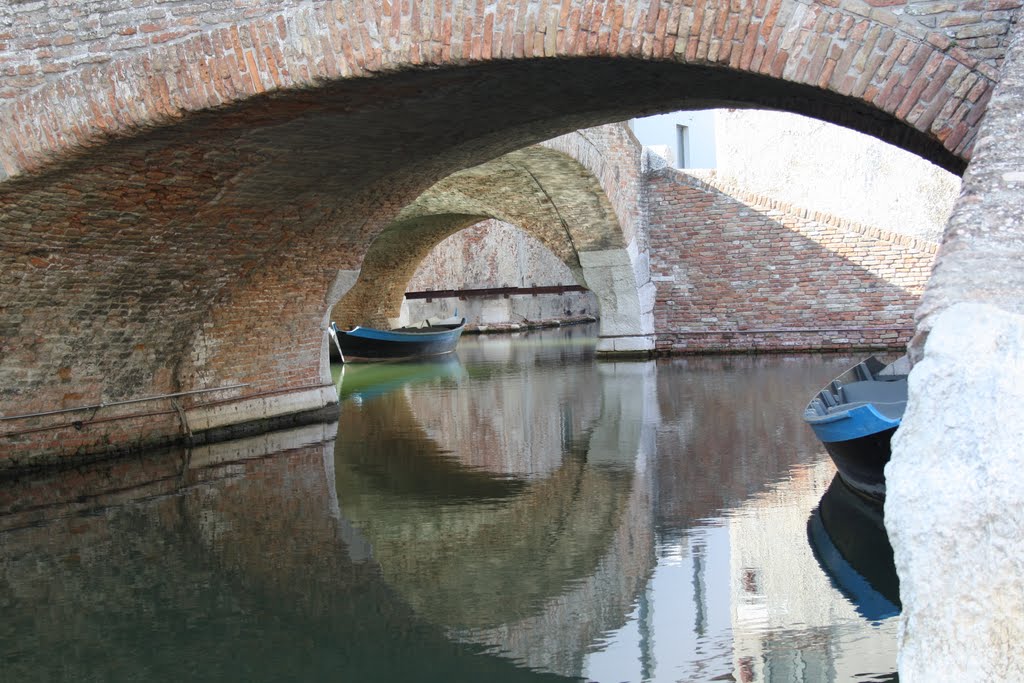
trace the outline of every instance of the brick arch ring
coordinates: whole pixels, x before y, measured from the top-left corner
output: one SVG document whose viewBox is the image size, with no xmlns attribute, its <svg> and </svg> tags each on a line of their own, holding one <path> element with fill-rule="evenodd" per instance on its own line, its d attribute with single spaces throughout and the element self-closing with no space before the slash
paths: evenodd
<svg viewBox="0 0 1024 683">
<path fill-rule="evenodd" d="M 258 3 L 240 16 L 229 15 L 211 27 L 198 20 L 141 24 L 130 13 L 106 18 L 111 30 L 105 55 L 94 42 L 60 41 L 69 58 L 37 74 L 39 56 L 20 67 L 27 85 L 13 88 L 0 115 L 6 134 L 0 138 L 0 166 L 7 177 L 30 173 L 109 139 L 165 125 L 193 112 L 218 108 L 269 93 L 303 90 L 340 80 L 373 77 L 410 68 L 460 66 L 498 61 L 578 57 L 622 59 L 704 66 L 715 72 L 735 72 L 782 81 L 853 100 L 900 123 L 914 133 L 891 134 L 888 122 L 867 119 L 839 121 L 926 154 L 952 171 L 968 158 L 997 73 L 990 65 L 978 61 L 943 35 L 921 29 L 878 7 L 870 12 L 842 2 L 806 4 L 792 0 L 746 0 L 727 4 L 684 1 L 499 3 L 479 17 L 470 2 L 441 7 L 337 0 L 286 7 Z M 785 108 L 798 109 L 806 93 L 795 92 Z M 90 59 L 76 53 L 89 48 Z"/>
<path fill-rule="evenodd" d="M 370 244 L 418 195 L 443 177 L 559 134 L 645 112 L 718 105 L 761 106 L 813 115 L 887 139 L 955 171 L 965 166 L 995 75 L 948 45 L 839 8 L 778 0 L 735 4 L 715 10 L 681 3 L 594 4 L 556 4 L 500 5 L 480 21 L 461 4 L 418 19 L 367 2 L 254 4 L 245 18 L 231 17 L 213 28 L 191 23 L 155 42 L 124 37 L 108 56 L 67 61 L 67 70 L 33 76 L 35 66 L 25 63 L 25 84 L 6 92 L 0 111 L 0 231 L 8 249 L 0 253 L 0 276 L 11 293 L 0 313 L 0 414 L 48 414 L 37 428 L 12 419 L 8 452 L 40 452 L 42 439 L 60 455 L 166 443 L 191 433 L 324 408 L 337 399 L 326 384 L 323 320 L 342 290 L 329 287 L 341 270 L 358 271 Z M 612 159 L 600 172 L 598 151 L 590 168 L 618 220 L 619 249 L 633 245 L 634 223 L 619 201 L 629 196 L 629 177 L 614 178 Z M 112 403 L 152 397 L 183 396 L 145 419 Z M 619 251 L 617 261 L 589 264 L 625 275 L 629 267 Z M 585 258 L 607 249 L 578 250 L 581 269 Z M 106 406 L 97 418 L 90 406 Z"/>
</svg>

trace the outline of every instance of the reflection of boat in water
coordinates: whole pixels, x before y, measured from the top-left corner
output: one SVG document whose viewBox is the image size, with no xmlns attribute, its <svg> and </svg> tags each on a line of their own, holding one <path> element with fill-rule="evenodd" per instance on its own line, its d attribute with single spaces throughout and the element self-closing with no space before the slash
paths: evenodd
<svg viewBox="0 0 1024 683">
<path fill-rule="evenodd" d="M 907 375 L 894 373 L 896 363 L 886 366 L 875 358 L 870 357 L 839 376 L 812 398 L 804 412 L 804 419 L 825 447 L 843 478 L 852 486 L 870 496 L 881 499 L 885 496 L 884 468 L 890 457 L 890 439 L 901 423 L 907 400 Z"/>
<path fill-rule="evenodd" d="M 441 379 L 455 379 L 465 374 L 465 370 L 456 354 L 449 354 L 443 356 L 417 361 L 402 361 L 390 363 L 358 364 L 346 364 L 338 367 L 338 379 L 339 395 L 342 400 L 349 398 L 367 399 L 388 393 L 407 385 Z"/>
<path fill-rule="evenodd" d="M 865 498 L 852 489 L 837 474 L 808 521 L 807 527 L 809 543 L 820 566 L 840 592 L 853 603 L 859 614 L 871 621 L 879 621 L 899 614 L 901 608 L 898 577 L 894 565 L 892 549 L 885 530 L 881 503 Z"/>
<path fill-rule="evenodd" d="M 381 330 L 357 326 L 349 330 L 341 330 L 332 322 L 329 328 L 331 339 L 330 348 L 331 360 L 345 363 L 386 361 L 437 356 L 452 353 L 465 327 L 466 320 L 462 318 L 454 322 L 442 321 L 419 326 L 404 327 L 391 330 Z"/>
</svg>

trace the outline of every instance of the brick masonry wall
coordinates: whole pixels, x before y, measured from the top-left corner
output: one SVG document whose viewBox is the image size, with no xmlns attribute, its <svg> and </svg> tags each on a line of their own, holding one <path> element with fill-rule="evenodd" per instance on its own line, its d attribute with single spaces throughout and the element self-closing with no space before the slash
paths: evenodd
<svg viewBox="0 0 1024 683">
<path fill-rule="evenodd" d="M 514 226 L 495 220 L 487 220 L 448 237 L 435 247 L 421 263 L 414 276 L 405 287 L 407 291 L 483 289 L 510 287 L 525 288 L 578 284 L 571 270 L 537 240 Z M 407 299 L 403 307 L 409 320 L 450 316 L 455 309 L 467 319 L 467 329 L 506 329 L 524 324 L 549 324 L 557 322 L 595 319 L 598 314 L 597 300 L 592 292 L 577 292 L 528 294 L 524 295 L 493 294 L 454 298 Z"/>
<path fill-rule="evenodd" d="M 897 349 L 905 346 L 913 330 L 913 312 L 927 280 L 935 254 L 935 245 L 774 201 L 725 186 L 718 187 L 673 169 L 661 169 L 647 175 L 646 200 L 650 224 L 652 278 L 657 288 L 655 316 L 659 353 L 686 353 L 718 351 L 842 350 L 858 348 Z"/>
<path fill-rule="evenodd" d="M 507 287 L 525 287 L 578 284 L 568 266 L 535 239 L 516 227 L 496 220 L 487 220 L 450 236 L 436 246 L 422 262 L 406 287 L 410 291 Z"/>
</svg>

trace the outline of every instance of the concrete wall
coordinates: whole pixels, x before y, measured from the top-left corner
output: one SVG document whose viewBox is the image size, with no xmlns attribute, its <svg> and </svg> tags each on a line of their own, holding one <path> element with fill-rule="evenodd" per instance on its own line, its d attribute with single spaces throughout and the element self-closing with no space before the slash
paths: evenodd
<svg viewBox="0 0 1024 683">
<path fill-rule="evenodd" d="M 717 175 L 735 185 L 802 207 L 832 214 L 897 233 L 938 242 L 960 189 L 959 177 L 921 159 L 868 136 L 820 121 L 781 112 L 732 110 L 715 110 L 718 157 Z"/>
</svg>

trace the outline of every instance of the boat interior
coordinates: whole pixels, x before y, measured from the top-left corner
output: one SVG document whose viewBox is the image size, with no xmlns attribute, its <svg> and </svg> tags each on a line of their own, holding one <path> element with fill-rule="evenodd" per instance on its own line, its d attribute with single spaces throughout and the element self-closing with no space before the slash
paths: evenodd
<svg viewBox="0 0 1024 683">
<path fill-rule="evenodd" d="M 901 419 L 906 406 L 908 387 L 906 374 L 889 374 L 885 372 L 886 366 L 872 356 L 841 375 L 819 392 L 809 404 L 808 409 L 819 415 L 826 415 L 843 410 L 848 410 L 863 405 L 871 405 L 883 415 L 891 419 Z"/>
</svg>

